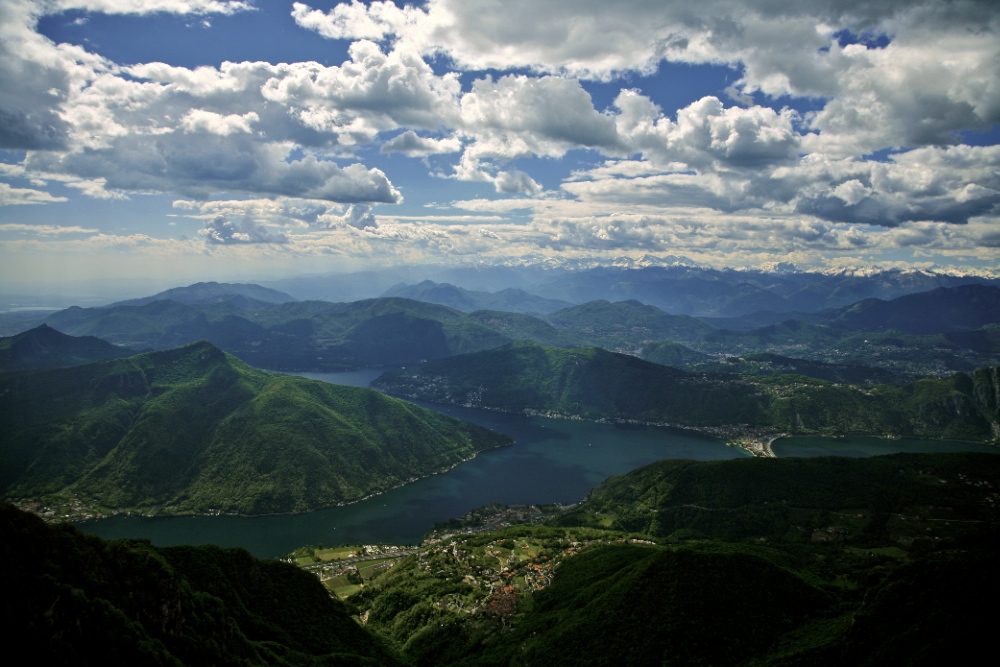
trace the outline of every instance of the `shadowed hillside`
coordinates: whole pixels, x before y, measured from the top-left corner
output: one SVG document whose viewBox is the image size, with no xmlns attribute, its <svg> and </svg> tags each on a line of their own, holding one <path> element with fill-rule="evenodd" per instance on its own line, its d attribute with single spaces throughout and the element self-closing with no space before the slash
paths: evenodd
<svg viewBox="0 0 1000 667">
<path fill-rule="evenodd" d="M 224 511 L 251 514 L 308 510 L 358 499 L 451 466 L 474 455 L 477 451 L 506 443 L 508 438 L 370 390 L 333 385 L 254 369 L 205 342 L 171 350 L 73 368 L 0 376 L 0 429 L 5 435 L 0 461 L 0 484 L 6 497 L 72 497 L 100 507 L 166 512 Z"/>
<path fill-rule="evenodd" d="M 0 577 L 4 592 L 0 616 L 5 631 L 7 652 L 47 665 L 272 665 L 291 666 L 337 665 L 352 666 L 401 665 L 407 663 L 383 640 L 364 630 L 348 615 L 342 604 L 330 598 L 314 577 L 287 563 L 257 560 L 241 549 L 222 549 L 214 546 L 155 548 L 145 541 L 106 541 L 84 535 L 68 525 L 50 527 L 4 503 L 0 507 Z"/>
</svg>

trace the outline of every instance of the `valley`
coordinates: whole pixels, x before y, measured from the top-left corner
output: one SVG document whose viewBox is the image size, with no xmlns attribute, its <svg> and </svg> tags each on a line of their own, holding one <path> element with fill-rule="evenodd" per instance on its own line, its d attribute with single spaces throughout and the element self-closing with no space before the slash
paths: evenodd
<svg viewBox="0 0 1000 667">
<path fill-rule="evenodd" d="M 166 561 L 180 588 L 238 605 L 231 593 L 204 580 L 183 562 L 257 568 L 249 558 L 281 559 L 305 571 L 312 584 L 343 602 L 316 614 L 360 631 L 337 650 L 379 657 L 380 664 L 604 664 L 613 656 L 635 665 L 665 656 L 680 665 L 709 660 L 731 665 L 858 664 L 886 652 L 937 654 L 941 627 L 973 645 L 966 629 L 977 627 L 955 598 L 997 589 L 985 565 L 998 520 L 1000 405 L 999 288 L 991 285 L 954 286 L 791 316 L 716 310 L 729 318 L 674 315 L 641 301 L 542 299 L 526 291 L 463 291 L 427 282 L 354 303 L 302 301 L 287 293 L 249 285 L 200 284 L 100 308 L 72 308 L 45 317 L 45 323 L 0 340 L 0 479 L 5 497 L 54 523 L 74 520 L 89 536 L 65 532 L 64 542 Z M 281 624 L 250 605 L 240 614 L 244 652 L 300 658 L 315 650 L 302 639 L 286 645 Z M 128 616 L 137 613 L 114 591 L 67 574 L 67 586 Z M 876 632 L 890 617 L 920 629 L 906 649 Z M 900 602 L 917 588 L 932 593 L 948 616 L 922 620 L 925 602 Z M 193 649 L 141 621 L 139 627 L 174 656 Z M 46 600 L 48 580 L 25 573 L 25 589 Z M 11 518 L 25 540 L 46 540 L 44 530 Z M 912 314 L 936 308 L 943 313 L 933 324 Z M 67 573 L 56 552 L 38 560 Z"/>
</svg>

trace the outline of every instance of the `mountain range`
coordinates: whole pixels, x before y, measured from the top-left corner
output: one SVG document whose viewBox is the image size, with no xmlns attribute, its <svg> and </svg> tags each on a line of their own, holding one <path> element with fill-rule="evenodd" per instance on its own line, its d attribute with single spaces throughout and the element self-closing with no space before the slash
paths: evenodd
<svg viewBox="0 0 1000 667">
<path fill-rule="evenodd" d="M 204 338 L 256 366 L 285 370 L 330 370 L 401 365 L 486 349 L 521 339 L 561 346 L 593 345 L 616 351 L 642 354 L 643 347 L 658 342 L 680 343 L 700 353 L 719 354 L 771 353 L 789 357 L 864 365 L 865 355 L 884 367 L 918 375 L 930 368 L 966 370 L 999 362 L 1000 286 L 967 285 L 913 294 L 889 301 L 870 299 L 846 307 L 812 313 L 758 327 L 740 326 L 739 320 L 727 320 L 729 328 L 721 328 L 704 319 L 670 313 L 638 301 L 592 301 L 537 316 L 493 310 L 464 312 L 445 306 L 392 296 L 348 303 L 312 301 L 269 304 L 248 301 L 242 293 L 194 304 L 161 299 L 138 305 L 67 309 L 45 318 L 47 325 L 74 336 L 93 335 L 133 349 L 166 349 Z M 866 345 L 866 338 L 838 349 L 841 343 L 858 333 L 878 334 L 889 348 L 877 354 L 856 347 Z M 885 338 L 894 331 L 901 336 Z"/>
<path fill-rule="evenodd" d="M 450 268 L 423 266 L 287 279 L 262 283 L 305 300 L 353 301 L 379 296 L 401 284 L 412 287 L 429 280 L 446 289 L 493 293 L 513 287 L 540 298 L 578 304 L 594 300 L 620 301 L 634 299 L 672 313 L 709 317 L 746 316 L 757 311 L 786 312 L 809 312 L 846 306 L 868 298 L 889 300 L 908 294 L 967 284 L 1000 285 L 1000 280 L 972 275 L 952 275 L 921 271 L 892 270 L 867 273 L 814 273 L 782 270 L 716 269 L 701 267 L 687 260 L 663 261 L 657 258 L 646 258 L 640 262 L 627 261 L 608 266 L 571 265 L 483 266 Z M 444 303 L 462 310 L 457 304 Z"/>
<path fill-rule="evenodd" d="M 337 288 L 393 294 L 347 303 L 311 300 L 253 285 L 203 283 L 101 308 L 72 308 L 50 315 L 44 325 L 0 341 L 0 492 L 23 503 L 154 514 L 299 512 L 358 500 L 452 466 L 511 439 L 372 390 L 337 386 L 254 368 L 318 370 L 393 366 L 374 383 L 382 392 L 485 408 L 617 422 L 663 422 L 730 433 L 872 434 L 1000 441 L 1000 286 L 923 273 L 834 276 L 710 270 L 672 266 L 579 270 L 465 269 L 407 286 L 358 275 Z M 356 594 L 339 604 L 310 576 L 289 565 L 215 547 L 156 548 L 141 539 L 105 542 L 66 526 L 47 526 L 7 505 L 0 505 L 0 580 L 6 593 L 0 618 L 11 635 L 10 649 L 48 664 L 441 665 L 721 664 L 760 667 L 965 663 L 990 650 L 990 606 L 1000 589 L 994 546 L 1000 519 L 1000 456 L 957 454 L 843 459 L 747 459 L 708 463 L 665 460 L 604 482 L 573 508 L 547 507 L 550 520 L 487 531 L 476 513 L 452 521 L 410 556 L 381 564 L 384 574 L 365 576 L 321 562 L 323 577 L 357 577 Z"/>
</svg>

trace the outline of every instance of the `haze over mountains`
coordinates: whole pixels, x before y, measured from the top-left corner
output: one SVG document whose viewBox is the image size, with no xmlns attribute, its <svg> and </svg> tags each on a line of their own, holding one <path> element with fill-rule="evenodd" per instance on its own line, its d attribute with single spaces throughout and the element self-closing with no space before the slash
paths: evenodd
<svg viewBox="0 0 1000 667">
<path fill-rule="evenodd" d="M 466 292 L 494 294 L 489 299 L 499 298 L 495 293 L 510 289 L 544 299 L 577 304 L 599 299 L 618 301 L 634 299 L 672 313 L 712 317 L 730 317 L 762 311 L 783 312 L 808 312 L 846 306 L 868 298 L 887 300 L 913 293 L 966 284 L 1000 285 L 1000 279 L 902 270 L 873 272 L 869 274 L 713 269 L 684 264 L 663 265 L 658 264 L 567 268 L 539 266 L 442 268 L 416 266 L 411 268 L 266 281 L 260 283 L 303 300 L 349 301 L 384 296 L 405 296 L 466 310 L 465 303 L 484 297 Z M 514 310 L 478 302 L 478 309 Z"/>
<path fill-rule="evenodd" d="M 713 357 L 766 353 L 820 363 L 874 367 L 900 375 L 901 381 L 1000 364 L 1000 287 L 977 282 L 910 293 L 888 300 L 870 297 L 845 306 L 799 312 L 758 311 L 745 316 L 729 309 L 725 318 L 702 318 L 666 310 L 635 299 L 612 302 L 602 298 L 562 307 L 562 302 L 511 289 L 494 292 L 477 291 L 426 281 L 411 287 L 397 286 L 389 291 L 419 298 L 388 296 L 351 302 L 295 301 L 289 295 L 250 285 L 200 284 L 101 308 L 70 308 L 43 318 L 47 325 L 73 336 L 95 336 L 132 349 L 165 349 L 205 339 L 255 366 L 283 370 L 334 370 L 402 365 L 488 349 L 524 339 L 553 347 L 595 346 L 686 366 Z M 910 275 L 911 280 L 880 274 L 876 280 L 850 282 L 866 291 L 899 291 L 939 280 L 940 276 Z M 619 287 L 625 278 L 638 285 L 638 272 L 618 272 L 613 277 Z M 670 357 L 664 357 L 664 344 L 673 346 Z M 883 372 L 874 372 L 871 379 L 885 379 Z M 810 289 L 829 277 L 818 276 Z M 592 272 L 576 279 L 594 280 Z"/>
</svg>

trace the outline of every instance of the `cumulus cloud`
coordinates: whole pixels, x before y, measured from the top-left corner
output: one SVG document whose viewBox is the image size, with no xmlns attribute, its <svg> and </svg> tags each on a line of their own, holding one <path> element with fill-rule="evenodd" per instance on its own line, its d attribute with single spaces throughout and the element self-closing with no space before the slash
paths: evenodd
<svg viewBox="0 0 1000 667">
<path fill-rule="evenodd" d="M 776 112 L 768 107 L 754 106 L 749 108 L 725 107 L 719 99 L 710 95 L 678 111 L 676 122 L 663 115 L 659 107 L 648 98 L 633 90 L 624 90 L 616 99 L 615 104 L 621 112 L 616 119 L 619 133 L 628 140 L 629 146 L 657 164 L 683 163 L 694 169 L 721 168 L 755 168 L 789 162 L 797 158 L 800 139 L 793 126 L 796 114 L 787 110 Z"/>
<path fill-rule="evenodd" d="M 461 141 L 456 137 L 437 139 L 421 137 L 412 130 L 407 131 L 385 142 L 379 150 L 383 153 L 401 153 L 411 157 L 424 157 L 435 154 L 455 153 L 461 150 L 462 146 Z"/>
<path fill-rule="evenodd" d="M 59 105 L 68 98 L 72 89 L 108 66 L 104 60 L 77 47 L 55 44 L 35 31 L 42 5 L 25 0 L 12 0 L 0 4 L 0 148 L 19 150 L 50 150 L 65 147 L 70 126 L 59 114 Z"/>
<path fill-rule="evenodd" d="M 837 222 L 857 222 L 890 227 L 913 221 L 931 221 L 966 224 L 973 217 L 997 212 L 1000 207 L 1000 147 L 955 146 L 943 148 L 923 148 L 894 155 L 889 163 L 852 159 L 832 160 L 815 155 L 792 168 L 776 169 L 771 178 L 775 190 L 781 190 L 798 212 Z"/>
<path fill-rule="evenodd" d="M 814 0 L 789 6 L 764 0 L 705 0 L 695 10 L 684 0 L 633 0 L 613 6 L 600 0 L 550 0 L 542 4 L 528 0 L 510 0 L 501 4 L 479 0 L 429 0 L 422 8 L 399 9 L 390 2 L 374 2 L 369 5 L 353 0 L 338 4 L 326 13 L 296 2 L 292 14 L 299 25 L 333 39 L 395 39 L 427 53 L 445 53 L 461 67 L 474 70 L 521 68 L 605 80 L 622 71 L 651 73 L 662 59 L 689 62 L 733 62 L 734 52 L 754 46 L 770 46 L 778 36 L 797 45 L 803 41 L 814 49 L 824 45 L 823 34 L 817 34 L 817 25 L 840 23 L 859 30 L 895 16 L 900 3 L 870 3 L 854 0 L 834 4 Z"/>
<path fill-rule="evenodd" d="M 560 157 L 573 148 L 598 148 L 615 151 L 622 147 L 612 118 L 595 110 L 590 96 L 577 81 L 554 77 L 532 78 L 521 75 L 508 75 L 494 81 L 490 76 L 474 81 L 471 91 L 461 97 L 461 125 L 474 141 L 467 151 L 473 158 L 496 157 L 507 159 L 532 155 Z"/>
<path fill-rule="evenodd" d="M 769 0 L 704 0 L 695 8 L 685 0 L 631 0 L 626 6 L 595 0 L 512 0 L 501 3 L 460 0 L 430 0 L 421 8 L 398 9 L 390 2 L 361 3 L 353 0 L 323 12 L 297 2 L 292 15 L 301 26 L 331 38 L 390 40 L 424 54 L 444 54 L 460 68 L 479 71 L 519 69 L 607 81 L 624 72 L 654 73 L 661 62 L 728 64 L 743 74 L 733 85 L 733 95 L 745 97 L 757 92 L 776 98 L 786 95 L 830 100 L 810 122 L 827 150 L 867 153 L 888 146 L 910 146 L 951 141 L 955 131 L 988 127 L 1000 120 L 1000 87 L 994 74 L 1000 51 L 1000 13 L 986 0 L 871 2 L 864 1 L 775 3 Z M 841 44 L 844 35 L 883 37 L 888 45 L 868 44 L 861 38 Z"/>
<path fill-rule="evenodd" d="M 304 3 L 294 2 L 292 14 L 297 24 L 332 39 L 369 39 L 382 40 L 386 35 L 401 33 L 408 25 L 412 25 L 423 16 L 422 12 L 411 7 L 401 9 L 389 1 L 377 1 L 367 5 L 353 0 L 350 4 L 342 3 L 335 6 L 327 13 L 313 9 Z"/>
<path fill-rule="evenodd" d="M 999 14 L 989 2 L 920 0 L 775 3 L 771 0 L 632 0 L 624 6 L 595 0 L 428 1 L 416 7 L 354 0 L 321 10 L 296 2 L 290 11 L 298 25 L 333 39 L 353 41 L 341 64 L 244 62 L 192 68 L 150 62 L 123 67 L 75 45 L 53 43 L 36 29 L 42 13 L 69 10 L 141 15 L 156 12 L 203 16 L 253 10 L 251 3 L 216 0 L 9 0 L 0 3 L 0 148 L 27 152 L 21 165 L 1 168 L 5 178 L 25 181 L 0 185 L 0 205 L 66 201 L 43 191 L 49 180 L 96 198 L 124 197 L 132 193 L 172 193 L 187 200 L 177 207 L 203 222 L 205 243 L 240 246 L 242 252 L 369 253 L 403 257 L 408 252 L 550 254 L 555 249 L 573 256 L 682 251 L 703 261 L 712 251 L 759 262 L 777 246 L 797 256 L 829 252 L 888 261 L 891 249 L 908 248 L 965 258 L 995 257 L 1000 165 L 996 147 L 958 146 L 958 131 L 990 128 L 1000 121 Z M 374 217 L 371 205 L 402 201 L 391 174 L 359 162 L 377 152 L 423 159 L 434 175 L 480 183 L 505 196 L 480 205 L 498 218 L 484 234 L 482 216 Z M 642 79 L 623 78 L 612 107 L 598 110 L 585 80 L 612 82 L 623 73 L 653 74 L 665 62 L 722 65 L 732 68 L 731 99 L 708 95 L 679 109 L 662 107 L 658 92 L 624 89 Z M 540 171 L 580 149 L 562 164 L 571 173 L 559 191 L 542 194 Z M 797 113 L 780 105 L 810 99 Z"/>
<path fill-rule="evenodd" d="M 995 215 L 1000 209 L 1000 148 L 958 146 L 943 148 L 923 148 L 894 155 L 888 163 L 857 159 L 831 159 L 817 154 L 766 169 L 710 170 L 703 173 L 675 172 L 649 174 L 605 167 L 575 173 L 573 179 L 563 184 L 563 189 L 586 202 L 614 203 L 621 206 L 643 204 L 676 207 L 702 207 L 726 212 L 759 210 L 778 213 L 798 213 L 833 222 L 893 227 L 907 222 L 926 221 L 965 224 L 976 216 Z"/>
<path fill-rule="evenodd" d="M 373 228 L 379 226 L 374 216 L 371 212 L 371 206 L 354 204 L 350 206 L 343 217 L 343 223 L 350 226 L 358 229 Z"/>
<path fill-rule="evenodd" d="M 254 112 L 248 112 L 242 115 L 233 114 L 225 115 L 199 109 L 191 109 L 181 120 L 181 126 L 185 132 L 205 132 L 225 136 L 235 133 L 249 133 L 253 131 L 252 124 L 259 121 L 259 116 Z"/>
<path fill-rule="evenodd" d="M 253 220 L 271 227 L 278 227 L 303 229 L 313 226 L 322 226 L 324 220 L 340 209 L 340 205 L 328 201 L 281 197 L 272 198 L 212 200 L 208 201 L 174 200 L 173 207 L 178 210 L 185 211 L 185 216 L 208 221 L 220 216 L 229 219 L 240 218 Z"/>
<path fill-rule="evenodd" d="M 521 194 L 534 195 L 539 193 L 542 189 L 540 185 L 524 172 L 516 169 L 511 169 L 499 173 L 494 180 L 495 189 L 498 193 L 513 194 Z"/>
<path fill-rule="evenodd" d="M 240 223 L 236 223 L 222 216 L 217 216 L 209 222 L 199 233 L 203 235 L 208 243 L 221 245 L 232 244 L 283 244 L 288 242 L 288 237 L 281 233 L 271 233 L 251 219 L 245 219 Z"/>
<path fill-rule="evenodd" d="M 183 134 L 179 135 L 129 135 L 114 139 L 108 148 L 63 154 L 38 153 L 29 155 L 26 164 L 28 171 L 71 173 L 83 177 L 103 177 L 109 188 L 143 192 L 173 192 L 196 198 L 206 198 L 216 192 L 242 192 L 326 200 L 346 203 L 361 202 L 399 203 L 403 198 L 381 170 L 354 164 L 341 168 L 335 163 L 307 155 L 299 159 L 290 159 L 291 146 L 276 144 L 262 144 L 243 133 L 228 136 Z"/>
<path fill-rule="evenodd" d="M 457 99 L 460 89 L 457 74 L 435 75 L 431 67 L 416 53 L 401 47 L 385 54 L 375 43 L 363 40 L 352 44 L 349 49 L 350 60 L 337 67 L 325 67 L 316 63 L 301 63 L 280 66 L 260 89 L 264 99 L 284 106 L 304 125 L 317 131 L 337 133 L 341 142 L 348 144 L 372 140 L 379 132 L 406 126 L 435 130 L 453 119 L 457 111 Z"/>
<path fill-rule="evenodd" d="M 451 104 L 457 114 L 455 77 L 437 77 L 422 60 L 395 53 L 384 54 L 373 44 L 358 43 L 352 50 L 354 59 L 337 68 L 315 64 L 225 63 L 219 67 L 180 68 L 157 63 L 120 68 L 75 46 L 56 45 L 34 32 L 39 5 L 15 1 L 0 6 L 0 48 L 11 57 L 0 59 L 0 125 L 0 147 L 30 149 L 23 166 L 32 175 L 75 178 L 85 193 L 101 197 L 116 196 L 115 192 L 172 192 L 187 197 L 206 197 L 223 192 L 322 199 L 344 203 L 365 202 L 396 203 L 402 198 L 383 171 L 356 164 L 343 167 L 298 148 L 343 146 L 373 139 L 379 132 L 405 123 L 437 129 Z M 210 3 L 178 3 L 171 11 L 216 11 Z M 118 10 L 126 11 L 126 3 L 117 3 Z M 137 4 L 128 11 L 144 12 Z"/>
</svg>

